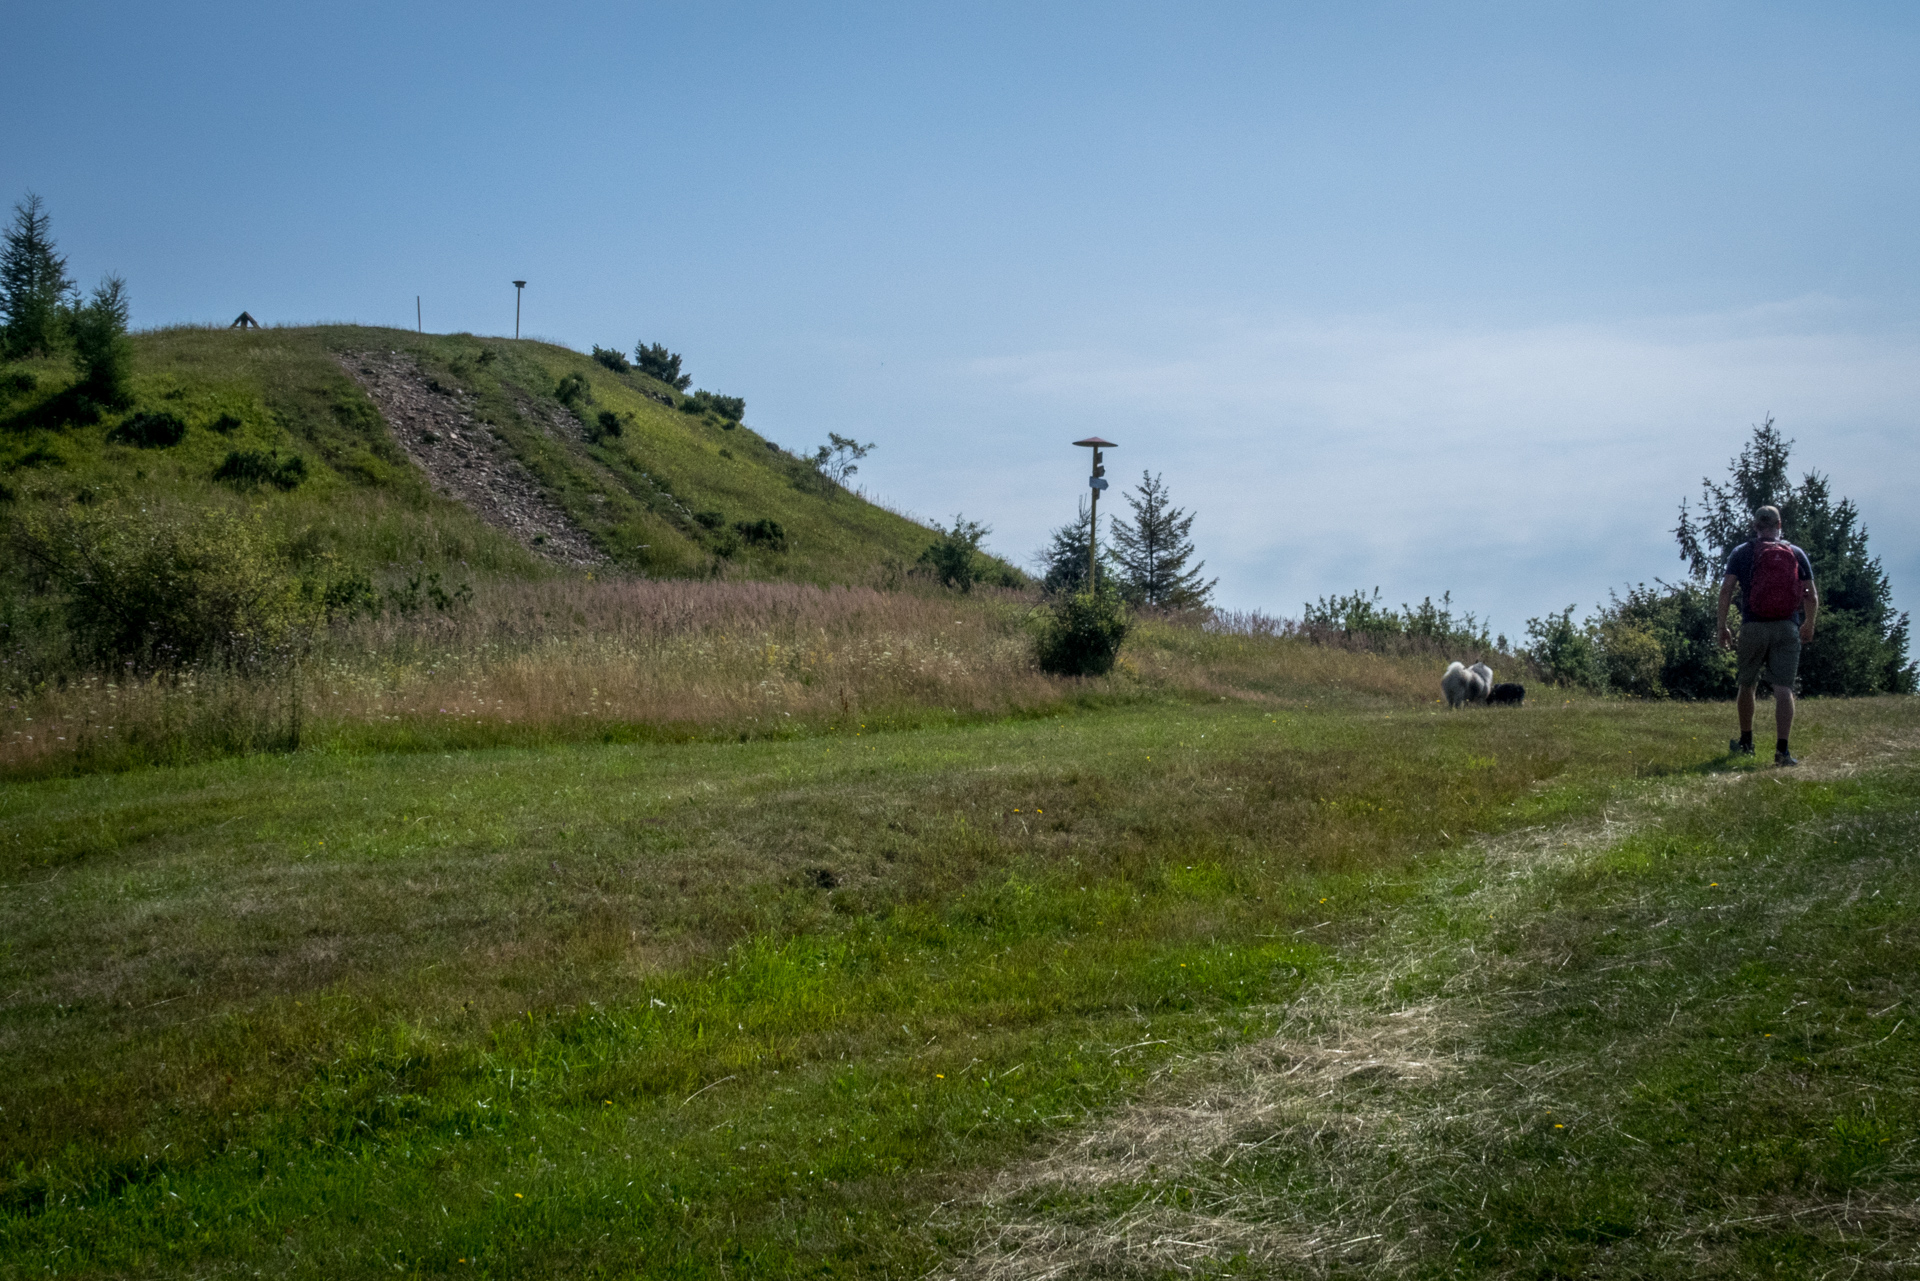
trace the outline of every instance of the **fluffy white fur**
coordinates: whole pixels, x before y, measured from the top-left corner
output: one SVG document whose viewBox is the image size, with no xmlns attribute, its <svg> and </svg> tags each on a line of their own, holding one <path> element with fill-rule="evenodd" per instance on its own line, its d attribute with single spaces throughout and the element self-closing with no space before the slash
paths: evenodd
<svg viewBox="0 0 1920 1281">
<path fill-rule="evenodd" d="M 1455 660 L 1447 669 L 1441 680 L 1442 688 L 1450 707 L 1457 707 L 1464 703 L 1485 703 L 1493 685 L 1493 672 L 1483 663 L 1477 663 L 1470 668 Z"/>
</svg>

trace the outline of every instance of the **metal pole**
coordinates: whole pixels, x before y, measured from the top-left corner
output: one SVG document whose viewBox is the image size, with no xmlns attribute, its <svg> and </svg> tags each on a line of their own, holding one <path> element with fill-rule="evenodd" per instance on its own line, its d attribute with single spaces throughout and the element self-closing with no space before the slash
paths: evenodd
<svg viewBox="0 0 1920 1281">
<path fill-rule="evenodd" d="M 423 332 L 423 327 L 420 296 L 416 295 L 416 312 L 417 332 Z"/>
<path fill-rule="evenodd" d="M 1098 489 L 1093 487 L 1090 491 L 1089 554 L 1089 592 L 1097 592 L 1097 519 Z M 1093 451 L 1093 474 L 1097 475 L 1102 452 L 1096 447 Z"/>
<path fill-rule="evenodd" d="M 520 336 L 520 321 L 522 292 L 527 281 L 517 280 L 512 282 L 516 288 L 516 312 L 515 335 L 516 341 Z"/>
<path fill-rule="evenodd" d="M 1089 513 L 1088 591 L 1096 591 L 1098 586 L 1097 532 L 1098 494 L 1108 484 L 1102 477 L 1103 470 L 1102 461 L 1104 448 L 1115 447 L 1115 443 L 1094 436 L 1072 442 L 1077 447 L 1089 447 L 1093 449 L 1091 473 L 1089 479 L 1090 500 Z"/>
</svg>

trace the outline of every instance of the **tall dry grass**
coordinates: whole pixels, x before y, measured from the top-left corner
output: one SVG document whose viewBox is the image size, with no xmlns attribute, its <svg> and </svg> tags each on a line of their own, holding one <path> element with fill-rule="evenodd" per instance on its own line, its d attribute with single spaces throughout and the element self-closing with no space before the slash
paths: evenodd
<svg viewBox="0 0 1920 1281">
<path fill-rule="evenodd" d="M 1034 669 L 1021 600 L 983 596 L 970 599 L 788 584 L 624 580 L 497 584 L 482 588 L 467 607 L 359 620 L 319 636 L 303 659 L 251 674 L 218 669 L 119 677 L 96 675 L 13 699 L 0 715 L 0 769 L 15 772 L 303 746 L 537 741 L 637 730 L 660 734 L 783 733 L 797 726 L 933 709 L 988 716 L 1060 699 L 1061 685 Z"/>
<path fill-rule="evenodd" d="M 571 580 L 486 584 L 467 606 L 358 620 L 318 636 L 304 657 L 247 674 L 218 668 L 150 675 L 94 675 L 12 699 L 0 712 L 0 773 L 19 775 L 119 767 L 263 750 L 447 747 L 607 738 L 779 735 L 857 722 L 918 722 L 931 715 L 978 717 L 1041 710 L 1076 698 L 1180 691 L 1195 696 L 1301 700 L 1346 694 L 1428 702 L 1444 661 L 1320 643 L 1283 623 L 1224 615 L 1142 618 L 1112 677 L 1085 680 L 1044 676 L 1033 662 L 1033 598 L 1010 592 L 952 594 L 752 582 Z"/>
</svg>

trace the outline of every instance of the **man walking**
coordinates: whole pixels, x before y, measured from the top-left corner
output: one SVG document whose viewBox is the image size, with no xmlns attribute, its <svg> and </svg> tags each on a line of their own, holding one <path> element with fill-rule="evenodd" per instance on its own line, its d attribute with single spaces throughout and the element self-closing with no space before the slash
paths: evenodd
<svg viewBox="0 0 1920 1281">
<path fill-rule="evenodd" d="M 1790 754 L 1789 737 L 1795 710 L 1793 687 L 1803 643 L 1812 641 L 1819 601 L 1807 553 L 1783 539 L 1781 514 L 1776 506 L 1759 507 L 1753 518 L 1754 538 L 1735 549 L 1728 560 L 1718 602 L 1719 639 L 1723 648 L 1736 648 L 1740 739 L 1729 742 L 1730 753 L 1754 756 L 1753 731 L 1756 685 L 1763 673 L 1772 687 L 1776 705 L 1776 765 L 1789 766 L 1800 763 Z M 1742 621 L 1737 642 L 1728 625 L 1729 605 L 1738 590 Z"/>
</svg>

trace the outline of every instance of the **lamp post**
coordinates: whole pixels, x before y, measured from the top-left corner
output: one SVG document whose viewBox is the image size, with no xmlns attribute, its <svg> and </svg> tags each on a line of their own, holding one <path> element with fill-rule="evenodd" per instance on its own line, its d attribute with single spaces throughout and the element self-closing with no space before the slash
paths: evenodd
<svg viewBox="0 0 1920 1281">
<path fill-rule="evenodd" d="M 1113 442 L 1095 436 L 1073 442 L 1076 447 L 1088 447 L 1093 450 L 1091 472 L 1089 478 L 1090 500 L 1089 543 L 1089 570 L 1088 589 L 1090 593 L 1097 589 L 1097 506 L 1099 493 L 1108 487 L 1109 483 L 1104 477 L 1105 469 L 1102 459 L 1102 450 L 1118 446 Z"/>
<path fill-rule="evenodd" d="M 520 336 L 521 299 L 523 290 L 527 282 L 523 280 L 516 280 L 512 282 L 516 289 L 516 314 L 515 335 L 516 341 Z"/>
</svg>

